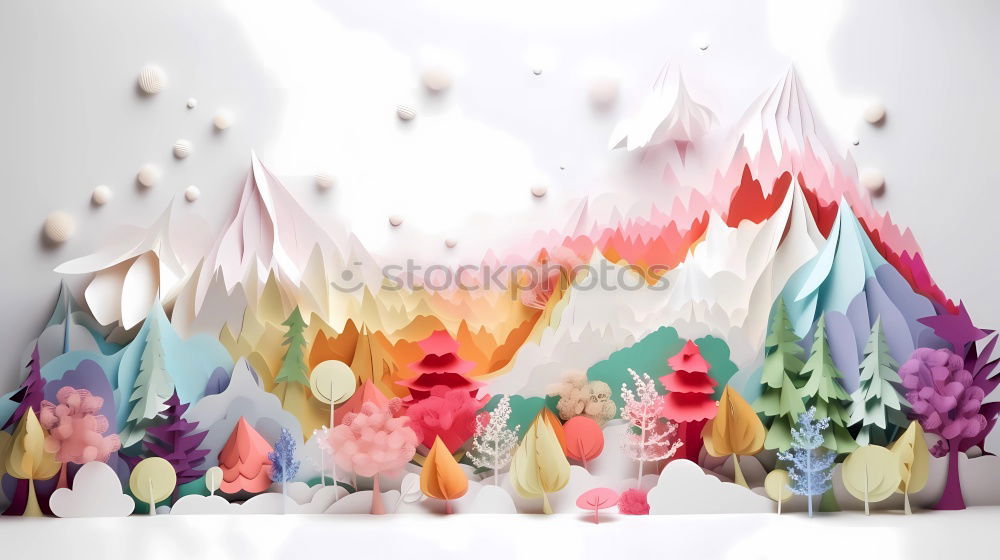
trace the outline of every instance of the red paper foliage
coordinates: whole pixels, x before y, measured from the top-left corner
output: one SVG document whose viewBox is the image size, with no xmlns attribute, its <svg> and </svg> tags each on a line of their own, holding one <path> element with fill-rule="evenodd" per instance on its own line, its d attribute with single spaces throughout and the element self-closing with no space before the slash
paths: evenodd
<svg viewBox="0 0 1000 560">
<path fill-rule="evenodd" d="M 475 433 L 477 413 L 485 406 L 489 399 L 487 395 L 478 399 L 471 396 L 466 388 L 455 389 L 440 385 L 431 389 L 430 396 L 409 406 L 406 413 L 411 422 L 411 426 L 416 433 L 419 441 L 428 448 L 433 444 L 436 437 L 440 437 L 451 453 L 455 453 Z"/>
<path fill-rule="evenodd" d="M 563 429 L 565 437 L 565 453 L 568 458 L 581 462 L 584 468 L 587 469 L 587 462 L 599 456 L 604 449 L 604 434 L 599 424 L 591 418 L 584 416 L 577 416 L 572 418 L 563 425 Z"/>
<path fill-rule="evenodd" d="M 225 494 L 234 494 L 242 492 L 255 493 L 265 492 L 271 484 L 270 473 L 271 463 L 268 456 L 273 450 L 271 445 L 241 416 L 231 435 L 219 453 L 219 465 L 223 472 L 223 479 L 219 488 Z"/>
</svg>

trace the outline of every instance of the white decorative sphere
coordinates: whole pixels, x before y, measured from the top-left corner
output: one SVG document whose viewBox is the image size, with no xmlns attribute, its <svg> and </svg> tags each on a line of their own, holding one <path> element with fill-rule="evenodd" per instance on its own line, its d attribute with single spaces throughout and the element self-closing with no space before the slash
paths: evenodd
<svg viewBox="0 0 1000 560">
<path fill-rule="evenodd" d="M 54 211 L 46 217 L 43 228 L 46 238 L 53 243 L 62 243 L 71 238 L 75 231 L 76 227 L 75 220 L 73 216 L 63 211 Z"/>
<path fill-rule="evenodd" d="M 150 188 L 156 185 L 161 178 L 162 174 L 158 167 L 152 164 L 146 164 L 142 166 L 137 174 L 137 180 L 142 187 Z"/>
<path fill-rule="evenodd" d="M 218 130 L 224 130 L 228 128 L 233 124 L 234 118 L 232 112 L 227 109 L 219 109 L 214 116 L 212 122 L 214 127 Z"/>
<path fill-rule="evenodd" d="M 398 215 L 391 215 L 389 218 L 389 222 L 391 226 L 395 227 L 399 227 L 403 222 L 402 216 Z"/>
<path fill-rule="evenodd" d="M 874 194 L 878 194 L 884 189 L 885 183 L 884 174 L 880 171 L 873 169 L 863 170 L 860 176 L 860 182 L 868 191 Z"/>
<path fill-rule="evenodd" d="M 857 146 L 860 144 L 860 139 L 858 138 L 854 138 L 852 141 L 852 145 Z"/>
<path fill-rule="evenodd" d="M 707 51 L 708 50 L 710 45 L 708 41 L 706 40 L 700 40 L 698 44 L 698 46 L 699 50 L 703 51 Z"/>
<path fill-rule="evenodd" d="M 416 110 L 412 107 L 408 105 L 398 105 L 396 110 L 398 118 L 404 121 L 410 121 L 414 119 L 417 115 Z"/>
<path fill-rule="evenodd" d="M 542 67 L 538 66 L 534 66 L 531 70 L 534 75 L 537 76 L 542 75 L 543 71 Z"/>
<path fill-rule="evenodd" d="M 96 205 L 104 205 L 112 199 L 113 193 L 111 189 L 106 185 L 99 185 L 94 188 L 91 196 L 92 202 Z"/>
<path fill-rule="evenodd" d="M 186 188 L 184 193 L 185 199 L 189 202 L 193 202 L 197 200 L 200 196 L 200 190 L 196 185 L 191 185 Z"/>
<path fill-rule="evenodd" d="M 430 93 L 441 93 L 448 89 L 451 85 L 451 76 L 444 68 L 427 68 L 422 74 L 421 79 L 424 86 Z"/>
<path fill-rule="evenodd" d="M 531 188 L 531 194 L 536 198 L 541 198 L 547 195 L 547 187 L 543 185 L 536 185 Z"/>
<path fill-rule="evenodd" d="M 159 93 L 166 85 L 166 75 L 161 67 L 154 65 L 147 65 L 142 68 L 138 77 L 138 84 L 140 89 L 146 94 L 151 95 Z"/>
<path fill-rule="evenodd" d="M 173 146 L 173 153 L 176 158 L 181 159 L 187 158 L 193 151 L 193 145 L 188 139 L 178 139 Z"/>
<path fill-rule="evenodd" d="M 871 124 L 876 124 L 884 120 L 886 113 L 886 107 L 880 103 L 873 103 L 864 109 L 863 116 L 866 121 Z"/>
<path fill-rule="evenodd" d="M 619 92 L 619 83 L 617 79 L 607 77 L 597 79 L 590 85 L 589 92 L 590 100 L 595 109 L 602 110 L 606 110 L 612 107 L 616 103 Z"/>
<path fill-rule="evenodd" d="M 329 190 L 333 187 L 335 183 L 335 179 L 331 173 L 325 172 L 320 172 L 315 175 L 315 181 L 316 187 L 320 190 L 325 191 Z"/>
<path fill-rule="evenodd" d="M 457 240 L 453 238 L 447 238 L 444 243 L 446 247 L 450 249 L 455 247 L 457 244 Z"/>
<path fill-rule="evenodd" d="M 186 105 L 188 109 L 193 109 L 197 106 L 198 102 L 197 99 L 192 97 L 187 100 Z"/>
</svg>

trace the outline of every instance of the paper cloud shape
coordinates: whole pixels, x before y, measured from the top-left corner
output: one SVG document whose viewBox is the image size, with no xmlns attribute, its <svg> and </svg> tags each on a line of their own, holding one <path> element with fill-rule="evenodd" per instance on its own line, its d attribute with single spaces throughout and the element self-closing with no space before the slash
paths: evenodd
<svg viewBox="0 0 1000 560">
<path fill-rule="evenodd" d="M 722 482 L 714 476 L 707 474 L 696 464 L 687 460 L 676 460 L 669 463 L 661 473 L 657 484 L 648 494 L 647 499 L 650 506 L 650 514 L 704 514 L 727 513 L 767 513 L 773 511 L 773 504 L 770 500 L 736 484 Z"/>
<path fill-rule="evenodd" d="M 75 476 L 72 489 L 64 488 L 56 490 L 50 497 L 49 504 L 54 515 L 65 518 L 78 517 L 126 517 L 133 512 L 135 505 L 133 499 L 122 492 L 122 487 L 117 475 L 111 467 L 102 462 L 92 461 L 83 465 Z"/>
<path fill-rule="evenodd" d="M 294 489 L 287 496 L 277 492 L 259 494 L 242 503 L 231 503 L 220 496 L 187 495 L 180 498 L 170 511 L 172 515 L 222 514 L 321 514 L 348 494 L 343 487 L 328 486 L 324 487 L 317 485 L 310 488 L 303 483 L 293 483 Z"/>
</svg>

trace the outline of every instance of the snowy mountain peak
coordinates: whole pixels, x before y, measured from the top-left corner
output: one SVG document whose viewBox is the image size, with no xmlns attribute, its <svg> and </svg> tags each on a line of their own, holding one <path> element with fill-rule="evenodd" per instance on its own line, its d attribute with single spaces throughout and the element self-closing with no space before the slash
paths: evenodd
<svg viewBox="0 0 1000 560">
<path fill-rule="evenodd" d="M 611 136 L 608 149 L 626 148 L 631 151 L 668 142 L 686 143 L 691 142 L 704 135 L 716 122 L 715 114 L 707 107 L 694 100 L 685 84 L 680 70 L 667 66 L 661 73 L 654 86 L 653 91 L 644 101 L 639 110 L 633 117 L 619 122 Z"/>
</svg>

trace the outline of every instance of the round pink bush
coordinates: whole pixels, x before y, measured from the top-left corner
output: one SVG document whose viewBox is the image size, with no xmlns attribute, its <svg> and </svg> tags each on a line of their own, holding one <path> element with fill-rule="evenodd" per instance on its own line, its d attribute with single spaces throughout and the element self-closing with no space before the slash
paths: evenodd
<svg viewBox="0 0 1000 560">
<path fill-rule="evenodd" d="M 973 384 L 973 375 L 965 369 L 964 359 L 947 349 L 918 348 L 912 355 L 910 359 L 902 365 L 899 371 L 903 386 L 908 390 L 906 397 L 924 429 L 928 432 L 939 435 L 951 445 L 967 438 L 974 438 L 987 428 L 987 420 L 980 411 L 985 395 L 983 389 Z"/>
<path fill-rule="evenodd" d="M 619 512 L 628 515 L 648 515 L 650 508 L 647 499 L 647 491 L 633 488 L 625 491 L 619 496 L 618 503 Z"/>
<path fill-rule="evenodd" d="M 64 463 L 73 463 L 82 464 L 92 461 L 105 461 L 112 453 L 120 448 L 119 435 L 102 436 L 110 428 L 106 416 L 94 414 L 103 407 L 104 399 L 93 395 L 88 390 L 82 389 L 78 390 L 68 386 L 59 389 L 56 396 L 58 404 L 42 400 L 39 416 L 40 424 L 49 432 L 44 445 L 47 452 L 54 453 L 57 461 Z"/>
<path fill-rule="evenodd" d="M 341 423 L 329 431 L 329 442 L 334 454 L 334 460 L 339 467 L 363 477 L 374 477 L 380 473 L 394 471 L 404 466 L 414 455 L 418 441 L 415 432 L 407 425 L 409 417 L 394 417 L 388 405 L 381 407 L 371 402 L 367 402 L 362 405 L 360 413 L 346 414 Z"/>
</svg>

